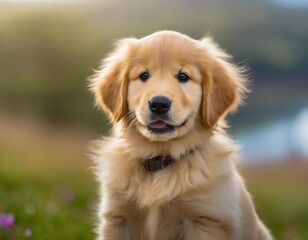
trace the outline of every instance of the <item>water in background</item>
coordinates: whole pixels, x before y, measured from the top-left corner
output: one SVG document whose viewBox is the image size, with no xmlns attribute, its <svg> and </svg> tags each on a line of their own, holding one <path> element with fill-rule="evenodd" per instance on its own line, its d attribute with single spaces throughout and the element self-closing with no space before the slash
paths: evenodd
<svg viewBox="0 0 308 240">
<path fill-rule="evenodd" d="M 262 161 L 281 161 L 289 156 L 298 155 L 308 158 L 308 107 L 303 109 L 295 116 L 283 119 L 277 120 L 266 125 L 239 133 L 235 133 L 234 136 L 242 145 L 242 155 L 245 163 L 254 163 Z"/>
<path fill-rule="evenodd" d="M 308 6 L 308 1 L 306 0 L 274 0 L 275 3 L 286 7 L 303 8 L 307 8 Z"/>
</svg>

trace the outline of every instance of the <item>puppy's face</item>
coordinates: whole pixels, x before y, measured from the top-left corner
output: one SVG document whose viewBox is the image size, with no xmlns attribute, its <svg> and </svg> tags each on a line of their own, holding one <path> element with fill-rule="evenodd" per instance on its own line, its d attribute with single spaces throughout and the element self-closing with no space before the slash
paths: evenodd
<svg viewBox="0 0 308 240">
<path fill-rule="evenodd" d="M 143 135 L 151 141 L 165 141 L 184 136 L 198 124 L 202 123 L 206 126 L 214 127 L 220 118 L 237 105 L 240 100 L 240 95 L 244 90 L 243 81 L 239 69 L 227 62 L 228 56 L 221 50 L 208 38 L 198 41 L 181 34 L 167 31 L 162 31 L 141 39 L 126 39 L 121 41 L 116 51 L 106 59 L 102 69 L 91 81 L 91 85 L 96 94 L 96 100 L 110 115 L 114 122 L 124 121 L 128 128 L 135 128 Z"/>
<path fill-rule="evenodd" d="M 187 38 L 179 39 L 163 35 L 158 38 L 153 36 L 140 40 L 141 45 L 136 51 L 134 55 L 134 59 L 130 68 L 128 78 L 129 78 L 128 93 L 128 108 L 136 117 L 136 127 L 144 136 L 151 140 L 158 141 L 163 141 L 185 135 L 194 125 L 199 112 L 202 96 L 202 75 L 194 60 L 198 54 L 198 50 L 193 48 L 194 44 L 194 40 Z"/>
</svg>

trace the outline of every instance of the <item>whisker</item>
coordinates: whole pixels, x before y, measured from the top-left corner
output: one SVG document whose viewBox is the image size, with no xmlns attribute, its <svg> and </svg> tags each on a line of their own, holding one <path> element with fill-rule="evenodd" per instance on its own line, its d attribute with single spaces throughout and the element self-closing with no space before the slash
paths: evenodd
<svg viewBox="0 0 308 240">
<path fill-rule="evenodd" d="M 127 129 L 126 130 L 128 134 L 131 134 L 133 130 L 136 126 L 138 122 L 136 118 L 132 119 L 132 120 L 130 124 L 129 124 Z"/>
<path fill-rule="evenodd" d="M 134 111 L 128 111 L 130 112 L 126 113 L 124 117 L 127 123 L 128 123 L 125 127 L 124 125 L 124 130 L 128 133 L 126 134 L 130 134 L 136 126 L 138 121 L 137 120 L 136 116 Z"/>
</svg>

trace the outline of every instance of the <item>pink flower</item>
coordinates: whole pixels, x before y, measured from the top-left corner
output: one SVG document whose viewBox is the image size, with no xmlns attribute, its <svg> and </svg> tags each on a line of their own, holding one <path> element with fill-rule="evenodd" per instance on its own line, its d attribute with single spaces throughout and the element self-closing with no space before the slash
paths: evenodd
<svg viewBox="0 0 308 240">
<path fill-rule="evenodd" d="M 4 213 L 0 213 L 0 228 L 6 229 L 8 230 L 12 228 L 14 226 L 14 222 L 15 218 L 13 214 L 9 214 L 5 215 Z"/>
</svg>

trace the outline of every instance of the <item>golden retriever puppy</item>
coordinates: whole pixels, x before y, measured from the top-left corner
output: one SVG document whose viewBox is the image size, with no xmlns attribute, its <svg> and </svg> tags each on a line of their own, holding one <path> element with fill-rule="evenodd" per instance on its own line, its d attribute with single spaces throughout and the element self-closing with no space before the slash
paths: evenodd
<svg viewBox="0 0 308 240">
<path fill-rule="evenodd" d="M 224 132 L 224 117 L 231 111 L 236 109 L 246 91 L 245 84 L 246 80 L 241 69 L 230 62 L 230 58 L 209 36 L 199 41 L 182 34 L 170 31 L 161 31 L 140 39 L 130 38 L 119 41 L 115 50 L 105 59 L 101 68 L 90 80 L 91 90 L 95 93 L 96 101 L 109 115 L 113 125 L 112 135 L 104 138 L 96 143 L 94 158 L 97 166 L 96 171 L 100 185 L 101 201 L 99 208 L 98 240 L 222 240 L 259 240 L 272 239 L 269 232 L 257 216 L 250 196 L 236 168 L 237 156 L 237 146 Z"/>
</svg>

